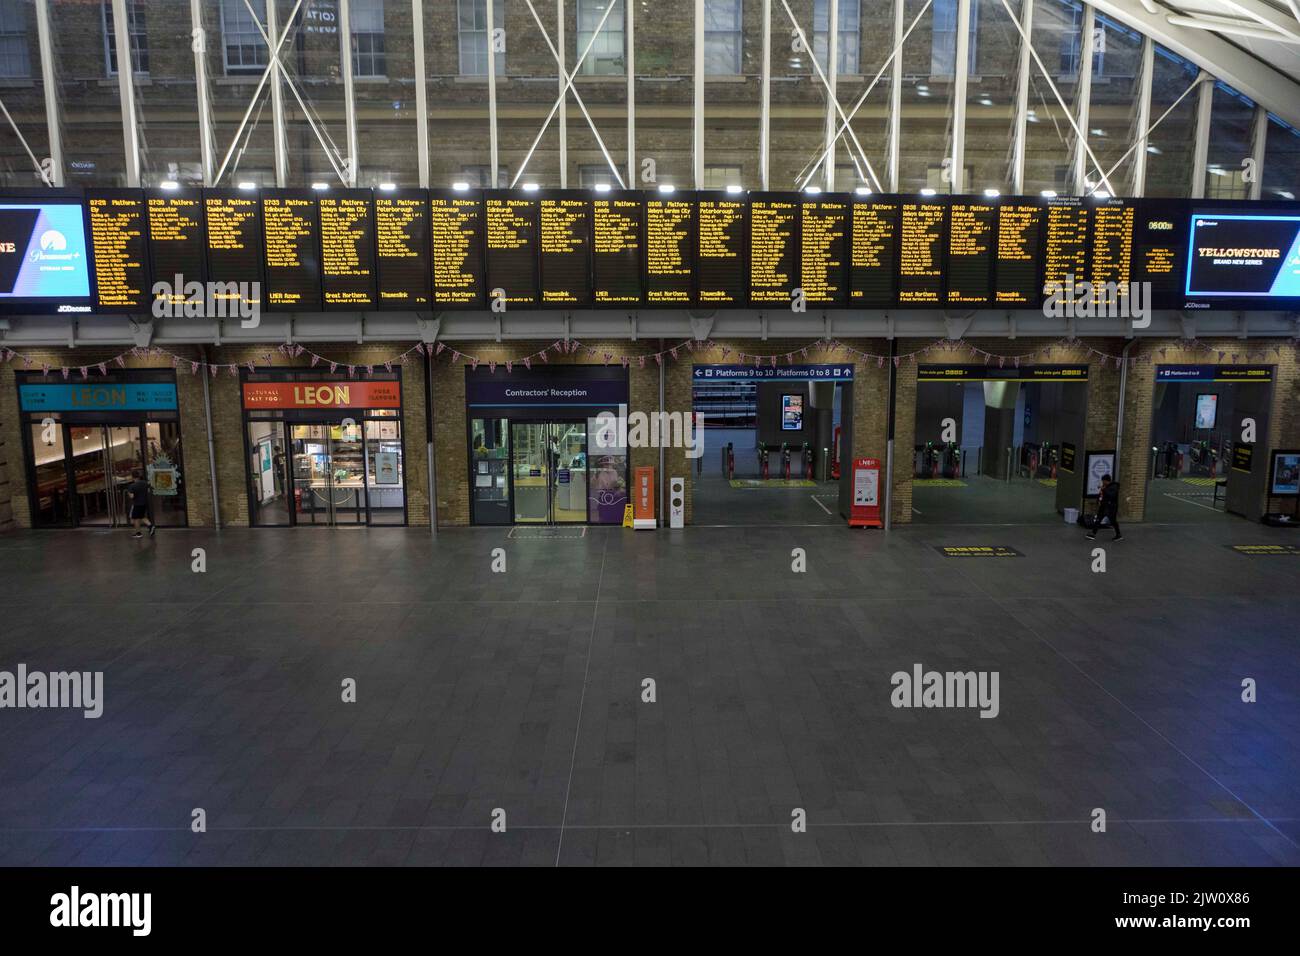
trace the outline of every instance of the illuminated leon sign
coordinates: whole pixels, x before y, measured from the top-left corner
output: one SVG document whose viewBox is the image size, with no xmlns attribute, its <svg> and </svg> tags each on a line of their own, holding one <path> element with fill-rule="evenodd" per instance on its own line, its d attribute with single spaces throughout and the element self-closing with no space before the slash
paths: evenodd
<svg viewBox="0 0 1300 956">
<path fill-rule="evenodd" d="M 244 382 L 243 387 L 243 405 L 245 409 L 275 409 L 284 410 L 368 408 L 401 408 L 400 381 L 328 382 L 301 382 Z"/>
<path fill-rule="evenodd" d="M 176 387 L 171 383 L 39 384 L 23 383 L 19 387 L 22 411 L 112 411 L 173 410 L 177 408 Z"/>
</svg>

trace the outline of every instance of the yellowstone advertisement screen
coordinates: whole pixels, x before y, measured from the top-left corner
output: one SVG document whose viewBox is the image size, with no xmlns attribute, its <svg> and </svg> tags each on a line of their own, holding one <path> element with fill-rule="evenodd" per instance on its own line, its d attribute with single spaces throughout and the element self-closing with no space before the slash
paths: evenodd
<svg viewBox="0 0 1300 956">
<path fill-rule="evenodd" d="M 1230 214 L 1198 214 L 1191 218 L 1186 291 L 1189 300 L 1212 300 L 1215 307 L 1228 307 L 1233 299 L 1300 299 L 1300 215 Z"/>
</svg>

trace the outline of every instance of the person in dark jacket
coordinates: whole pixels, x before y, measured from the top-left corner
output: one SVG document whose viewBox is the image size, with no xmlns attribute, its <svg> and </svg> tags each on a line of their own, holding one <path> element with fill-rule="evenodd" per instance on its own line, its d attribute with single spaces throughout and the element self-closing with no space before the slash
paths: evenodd
<svg viewBox="0 0 1300 956">
<path fill-rule="evenodd" d="M 140 529 L 142 520 L 147 524 L 150 537 L 154 535 L 156 527 L 148 513 L 150 487 L 141 470 L 137 469 L 132 471 L 132 480 L 126 489 L 130 499 L 130 505 L 129 516 L 135 531 L 132 537 L 141 539 L 142 533 Z"/>
<path fill-rule="evenodd" d="M 1098 497 L 1098 504 L 1095 522 L 1091 531 L 1086 537 L 1094 540 L 1104 518 L 1109 518 L 1110 524 L 1114 531 L 1114 540 L 1120 540 L 1122 536 L 1117 520 L 1118 506 L 1118 483 L 1112 480 L 1111 474 L 1107 474 L 1102 477 L 1101 487 Z"/>
</svg>

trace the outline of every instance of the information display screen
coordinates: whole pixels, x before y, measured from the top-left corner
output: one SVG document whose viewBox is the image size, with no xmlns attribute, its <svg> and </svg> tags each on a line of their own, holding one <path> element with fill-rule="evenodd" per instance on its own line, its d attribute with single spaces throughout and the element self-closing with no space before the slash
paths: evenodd
<svg viewBox="0 0 1300 956">
<path fill-rule="evenodd" d="M 1261 208 L 1256 204 L 1250 212 L 1241 206 L 1197 212 L 1190 216 L 1186 294 L 1188 301 L 1206 302 L 1217 308 L 1231 307 L 1233 303 L 1252 303 L 1249 307 L 1286 308 L 1300 297 L 1300 209 L 1294 205 L 1278 210 Z"/>
<path fill-rule="evenodd" d="M 108 189 L 87 191 L 85 199 L 90 228 L 94 267 L 95 309 L 100 312 L 149 312 L 152 301 L 144 194 L 138 190 Z"/>
<path fill-rule="evenodd" d="M 1134 230 L 1136 219 L 1136 207 L 1131 201 L 1110 198 L 1091 210 L 1092 218 L 1088 276 L 1095 303 L 1108 308 L 1117 306 L 1123 297 L 1127 297 L 1131 280 L 1134 251 Z"/>
<path fill-rule="evenodd" d="M 947 276 L 946 300 L 948 304 L 975 307 L 989 306 L 993 301 L 994 266 L 997 232 L 998 206 L 989 202 L 956 197 L 951 201 L 949 209 Z"/>
<path fill-rule="evenodd" d="M 1042 299 L 1041 284 L 1039 276 L 1042 253 L 1042 228 L 1045 209 L 1039 204 L 1014 199 L 999 204 L 995 264 L 995 304 L 1010 307 L 1037 307 Z"/>
<path fill-rule="evenodd" d="M 592 202 L 592 278 L 595 306 L 634 306 L 642 303 L 641 263 L 644 246 L 644 207 L 641 194 L 634 191 L 600 194 Z"/>
<path fill-rule="evenodd" d="M 749 211 L 747 198 L 739 195 L 699 193 L 697 228 L 697 280 L 696 301 L 702 306 L 742 306 L 746 300 L 749 239 L 747 224 Z"/>
<path fill-rule="evenodd" d="M 1089 210 L 1077 198 L 1050 200 L 1047 208 L 1043 245 L 1043 276 L 1044 290 L 1047 294 L 1080 285 L 1085 281 L 1087 273 Z"/>
<path fill-rule="evenodd" d="M 572 192 L 542 194 L 539 203 L 539 248 L 541 305 L 551 307 L 588 307 L 591 303 L 591 268 L 590 261 L 592 208 L 590 200 Z"/>
<path fill-rule="evenodd" d="M 1139 205 L 1134 228 L 1133 263 L 1132 281 L 1150 283 L 1151 308 L 1182 308 L 1184 301 L 1183 278 L 1187 246 L 1185 204 L 1182 200 L 1142 200 Z"/>
<path fill-rule="evenodd" d="M 429 228 L 432 251 L 431 268 L 434 306 L 451 309 L 482 308 L 485 303 L 485 271 L 484 248 L 485 225 L 484 202 L 481 196 L 448 191 L 432 191 L 429 200 Z M 530 264 L 528 275 L 535 279 L 535 264 Z"/>
<path fill-rule="evenodd" d="M 431 302 L 431 269 L 429 263 L 429 198 L 423 190 L 394 190 L 377 192 L 374 197 L 375 245 L 378 307 L 382 309 L 427 309 Z"/>
<path fill-rule="evenodd" d="M 319 198 L 322 300 L 325 309 L 368 309 L 376 306 L 375 221 L 372 192 L 366 188 L 324 192 Z"/>
<path fill-rule="evenodd" d="M 848 306 L 848 255 L 850 227 L 850 203 L 847 197 L 828 196 L 823 198 L 802 200 L 800 222 L 800 257 L 801 285 L 807 305 L 827 308 L 840 308 Z"/>
<path fill-rule="evenodd" d="M 904 306 L 940 304 L 942 299 L 945 243 L 947 219 L 947 205 L 943 201 L 907 201 L 902 203 L 898 263 L 898 303 Z"/>
<path fill-rule="evenodd" d="M 25 312 L 88 312 L 92 310 L 90 264 L 85 210 L 81 196 L 52 196 L 43 190 L 28 197 L 11 195 L 0 197 L 0 310 L 6 313 Z"/>
<path fill-rule="evenodd" d="M 696 225 L 696 204 L 693 196 L 668 197 L 654 195 L 646 199 L 645 260 L 645 302 L 652 306 L 687 306 L 693 303 L 694 252 Z"/>
<path fill-rule="evenodd" d="M 536 195 L 521 194 L 502 190 L 485 192 L 487 293 L 490 299 L 500 295 L 508 306 L 533 307 L 539 303 L 538 260 L 538 218 L 539 200 Z M 437 234 L 435 230 L 435 252 Z"/>
<path fill-rule="evenodd" d="M 195 291 L 206 281 L 203 196 L 200 190 L 172 190 L 145 193 L 149 257 L 152 268 L 151 298 L 160 298 L 174 305 L 182 303 L 187 299 L 185 289 L 188 284 Z"/>
<path fill-rule="evenodd" d="M 880 198 L 866 201 L 855 200 L 852 204 L 851 219 L 849 288 L 851 305 L 871 307 L 892 307 L 897 301 L 898 251 L 898 228 L 900 209 L 897 201 Z"/>
<path fill-rule="evenodd" d="M 321 307 L 321 281 L 317 198 L 313 190 L 278 190 L 261 198 L 265 241 L 266 303 L 272 310 L 319 311 Z"/>
<path fill-rule="evenodd" d="M 245 310 L 262 305 L 262 234 L 260 204 L 255 193 L 233 190 L 204 190 L 204 220 L 205 224 L 208 282 L 222 284 L 219 288 L 214 286 L 210 297 L 218 307 L 224 307 L 228 315 L 242 314 L 237 310 Z"/>
<path fill-rule="evenodd" d="M 800 195 L 796 194 L 765 193 L 752 199 L 750 205 L 750 300 L 752 305 L 790 305 L 793 291 L 800 283 Z"/>
</svg>

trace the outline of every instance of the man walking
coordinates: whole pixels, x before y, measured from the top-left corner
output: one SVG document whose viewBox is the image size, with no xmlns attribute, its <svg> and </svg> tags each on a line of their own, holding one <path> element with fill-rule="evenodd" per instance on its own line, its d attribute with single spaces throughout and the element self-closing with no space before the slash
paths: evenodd
<svg viewBox="0 0 1300 956">
<path fill-rule="evenodd" d="M 132 481 L 126 488 L 131 500 L 129 516 L 135 531 L 132 538 L 142 538 L 142 533 L 140 529 L 142 521 L 147 523 L 149 534 L 152 538 L 157 528 L 148 514 L 148 507 L 150 488 L 141 470 L 135 469 L 132 473 Z"/>
<path fill-rule="evenodd" d="M 1101 487 L 1098 497 L 1098 506 L 1092 531 L 1086 536 L 1094 541 L 1104 518 L 1108 518 L 1114 531 L 1114 536 L 1113 540 L 1118 541 L 1122 536 L 1117 520 L 1118 506 L 1118 483 L 1112 480 L 1111 474 L 1105 474 L 1102 478 Z"/>
</svg>

